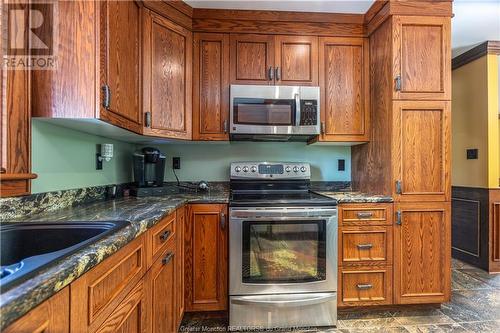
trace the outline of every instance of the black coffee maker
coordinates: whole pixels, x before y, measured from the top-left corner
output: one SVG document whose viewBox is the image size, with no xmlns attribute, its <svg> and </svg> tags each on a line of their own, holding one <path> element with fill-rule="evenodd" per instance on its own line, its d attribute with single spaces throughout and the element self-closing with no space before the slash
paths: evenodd
<svg viewBox="0 0 500 333">
<path fill-rule="evenodd" d="M 133 157 L 134 179 L 135 183 L 131 190 L 131 194 L 136 196 L 157 195 L 162 194 L 166 191 L 163 185 L 166 160 L 166 156 L 162 154 L 159 149 L 151 147 L 146 147 L 134 153 Z"/>
</svg>

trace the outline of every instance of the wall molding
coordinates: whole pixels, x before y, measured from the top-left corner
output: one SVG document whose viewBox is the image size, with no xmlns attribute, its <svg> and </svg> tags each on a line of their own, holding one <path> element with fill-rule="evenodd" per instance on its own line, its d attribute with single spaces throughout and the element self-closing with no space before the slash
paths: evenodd
<svg viewBox="0 0 500 333">
<path fill-rule="evenodd" d="M 452 59 L 452 70 L 454 70 L 488 54 L 500 55 L 500 41 L 486 41 L 467 51 L 457 56 Z"/>
</svg>

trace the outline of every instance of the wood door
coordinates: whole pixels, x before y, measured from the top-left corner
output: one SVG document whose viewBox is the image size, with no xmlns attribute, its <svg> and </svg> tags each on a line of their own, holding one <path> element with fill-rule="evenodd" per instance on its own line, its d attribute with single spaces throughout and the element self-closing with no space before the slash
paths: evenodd
<svg viewBox="0 0 500 333">
<path fill-rule="evenodd" d="M 318 37 L 312 36 L 291 36 L 275 35 L 275 85 L 285 85 L 318 86 Z"/>
<path fill-rule="evenodd" d="M 146 319 L 147 309 L 147 300 L 144 279 L 141 279 L 123 300 L 121 303 L 116 306 L 111 314 L 95 332 L 98 333 L 109 333 L 113 332 L 128 333 L 142 333 L 146 332 L 146 327 L 149 323 Z"/>
<path fill-rule="evenodd" d="M 177 266 L 176 270 L 177 274 L 176 276 L 177 280 L 175 286 L 176 284 L 176 310 L 177 308 L 176 328 L 178 328 L 183 318 L 184 312 L 185 303 L 184 299 L 185 281 L 184 275 L 185 275 L 184 265 L 185 251 L 184 247 L 185 242 L 184 237 L 185 219 L 186 211 L 185 206 L 181 208 L 177 209 L 176 214 L 177 215 L 176 222 L 177 235 L 176 236 L 176 243 Z"/>
<path fill-rule="evenodd" d="M 441 303 L 449 301 L 451 280 L 451 236 L 450 203 L 430 202 L 423 203 L 403 203 L 395 205 L 396 220 L 394 228 L 394 287 L 395 303 L 400 304 L 433 303 Z"/>
<path fill-rule="evenodd" d="M 229 139 L 229 58 L 229 34 L 195 33 L 194 38 L 193 85 L 193 140 L 201 140 L 216 141 Z"/>
<path fill-rule="evenodd" d="M 232 84 L 251 84 L 270 85 L 274 84 L 274 36 L 270 35 L 242 34 L 231 34 L 230 39 L 230 72 Z"/>
<path fill-rule="evenodd" d="M 185 228 L 185 250 L 186 256 L 185 260 L 186 296 L 186 311 L 212 311 L 227 310 L 228 287 L 227 280 L 227 270 L 228 260 L 227 255 L 228 233 L 227 206 L 220 204 L 193 204 L 188 206 L 187 221 Z"/>
<path fill-rule="evenodd" d="M 369 106 L 369 56 L 368 39 L 358 38 L 325 37 L 320 39 L 319 56 L 319 72 L 321 95 L 321 124 L 322 132 L 319 138 L 322 141 L 364 142 L 369 140 L 370 111 Z"/>
<path fill-rule="evenodd" d="M 69 332 L 69 320 L 70 316 L 69 311 L 69 287 L 66 287 L 53 296 L 36 307 L 2 331 L 5 333 L 29 332 L 38 333 L 62 333 Z"/>
<path fill-rule="evenodd" d="M 451 148 L 450 135 L 451 129 L 450 102 L 440 101 L 399 101 L 393 103 L 393 157 L 394 191 L 393 195 L 396 201 L 449 201 L 451 189 L 450 175 L 451 161 Z"/>
<path fill-rule="evenodd" d="M 141 46 L 142 39 L 141 32 L 142 21 L 141 16 L 141 3 L 134 1 L 102 1 L 101 6 L 101 69 L 102 105 L 100 109 L 100 118 L 113 124 L 141 134 L 142 128 L 142 76 L 141 59 L 142 55 Z"/>
<path fill-rule="evenodd" d="M 145 11 L 144 30 L 145 41 L 144 46 L 144 111 L 145 121 L 144 134 L 163 137 L 190 140 L 192 131 L 191 111 L 192 91 L 191 83 L 192 77 L 192 32 L 150 11 Z"/>
<path fill-rule="evenodd" d="M 177 283 L 176 273 L 179 259 L 176 247 L 176 240 L 172 239 L 168 244 L 167 248 L 158 260 L 156 260 L 148 273 L 148 285 L 150 300 L 149 299 L 150 309 L 150 321 L 151 327 L 149 331 L 153 333 L 173 332 L 177 331 L 176 291 L 179 287 Z"/>
<path fill-rule="evenodd" d="M 393 16 L 393 25 L 394 79 L 395 77 L 394 99 L 427 100 L 451 100 L 451 60 L 450 17 Z M 400 80 L 399 88 L 397 83 L 399 76 Z"/>
</svg>

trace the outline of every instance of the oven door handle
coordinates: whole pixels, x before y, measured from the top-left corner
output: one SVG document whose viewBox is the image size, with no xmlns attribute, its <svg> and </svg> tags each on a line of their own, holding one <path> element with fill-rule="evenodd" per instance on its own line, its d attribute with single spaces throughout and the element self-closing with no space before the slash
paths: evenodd
<svg viewBox="0 0 500 333">
<path fill-rule="evenodd" d="M 231 304 L 246 305 L 251 305 L 263 307 L 297 307 L 302 306 L 313 305 L 330 301 L 336 300 L 336 294 L 327 293 L 329 294 L 320 294 L 313 297 L 302 299 L 298 299 L 282 300 L 284 299 L 269 300 L 267 295 L 265 300 L 258 300 L 259 296 L 251 296 L 251 298 L 243 296 L 244 297 L 231 297 Z M 291 297 L 295 297 L 292 293 Z"/>
</svg>

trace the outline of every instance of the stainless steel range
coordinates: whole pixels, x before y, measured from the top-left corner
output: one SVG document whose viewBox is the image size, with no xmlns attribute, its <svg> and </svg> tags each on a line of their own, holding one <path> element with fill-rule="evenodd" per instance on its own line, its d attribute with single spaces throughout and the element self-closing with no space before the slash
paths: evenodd
<svg viewBox="0 0 500 333">
<path fill-rule="evenodd" d="M 232 329 L 288 327 L 331 326 L 336 325 L 337 315 L 337 212 L 336 201 L 310 191 L 310 166 L 306 163 L 235 162 L 231 164 L 231 173 L 229 278 L 230 324 Z"/>
</svg>

